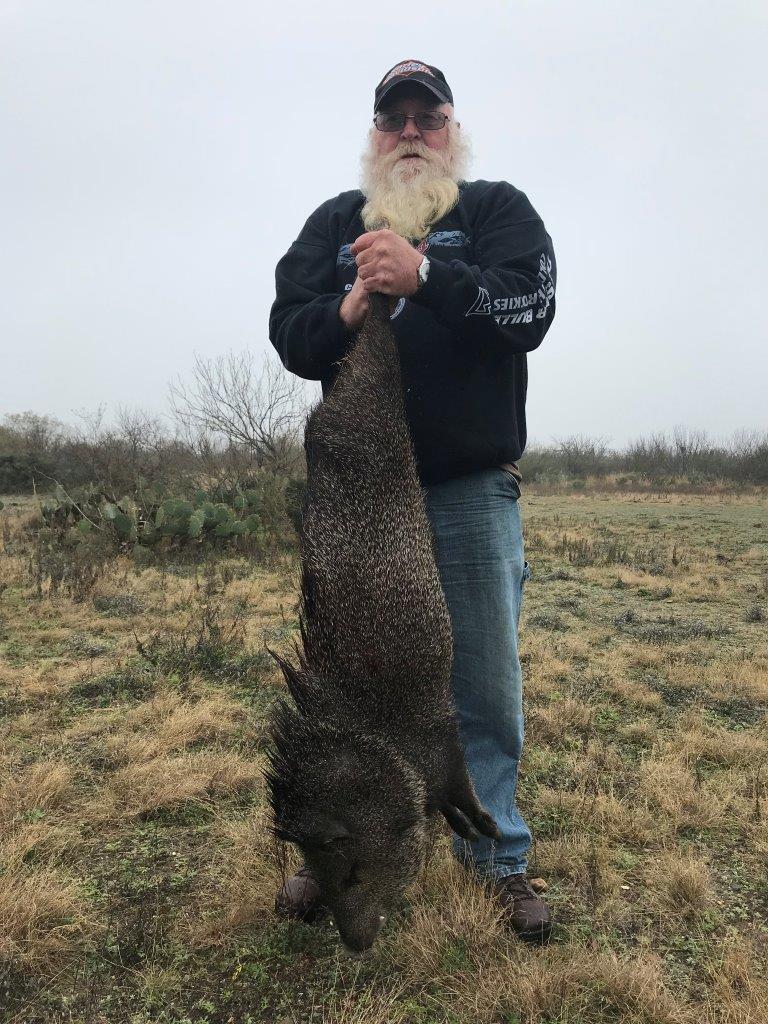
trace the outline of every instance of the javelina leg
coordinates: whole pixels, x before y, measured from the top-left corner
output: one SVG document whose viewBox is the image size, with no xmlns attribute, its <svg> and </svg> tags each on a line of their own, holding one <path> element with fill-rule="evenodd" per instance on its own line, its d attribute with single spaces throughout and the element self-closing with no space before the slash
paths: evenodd
<svg viewBox="0 0 768 1024">
<path fill-rule="evenodd" d="M 466 767 L 457 736 L 454 742 L 456 748 L 445 801 L 440 809 L 453 829 L 463 838 L 474 843 L 479 837 L 477 832 L 496 840 L 502 837 L 493 817 L 482 806 L 477 797 Z"/>
<path fill-rule="evenodd" d="M 479 838 L 479 834 L 472 825 L 467 817 L 456 806 L 449 804 L 442 805 L 441 811 L 451 827 L 460 837 L 470 842 L 476 842 Z"/>
</svg>

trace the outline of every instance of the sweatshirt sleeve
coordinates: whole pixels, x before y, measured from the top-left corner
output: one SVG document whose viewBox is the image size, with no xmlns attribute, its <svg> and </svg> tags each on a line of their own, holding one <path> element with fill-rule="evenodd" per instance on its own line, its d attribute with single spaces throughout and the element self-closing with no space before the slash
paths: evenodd
<svg viewBox="0 0 768 1024">
<path fill-rule="evenodd" d="M 472 217 L 474 265 L 458 260 L 438 260 L 431 257 L 427 282 L 411 300 L 428 308 L 440 323 L 470 339 L 480 336 L 494 340 L 516 353 L 530 352 L 539 346 L 554 317 L 556 269 L 552 243 L 543 223 L 524 193 L 501 181 L 491 186 L 478 202 Z"/>
<path fill-rule="evenodd" d="M 269 337 L 286 368 L 301 377 L 319 381 L 330 373 L 332 365 L 345 356 L 351 337 L 338 315 L 343 296 L 336 290 L 335 269 L 336 253 L 332 251 L 328 231 L 327 202 L 311 215 L 297 239 L 276 267 L 276 297 L 271 310 L 269 322 Z"/>
</svg>

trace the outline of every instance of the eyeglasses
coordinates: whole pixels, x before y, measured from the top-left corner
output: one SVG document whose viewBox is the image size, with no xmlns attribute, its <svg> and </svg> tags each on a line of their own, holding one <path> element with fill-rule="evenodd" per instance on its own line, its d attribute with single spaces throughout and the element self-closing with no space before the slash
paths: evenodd
<svg viewBox="0 0 768 1024">
<path fill-rule="evenodd" d="M 383 132 L 401 132 L 409 119 L 414 120 L 416 127 L 421 131 L 441 130 L 450 118 L 442 112 L 423 111 L 412 115 L 408 115 L 400 112 L 379 112 L 372 118 L 376 128 Z"/>
</svg>

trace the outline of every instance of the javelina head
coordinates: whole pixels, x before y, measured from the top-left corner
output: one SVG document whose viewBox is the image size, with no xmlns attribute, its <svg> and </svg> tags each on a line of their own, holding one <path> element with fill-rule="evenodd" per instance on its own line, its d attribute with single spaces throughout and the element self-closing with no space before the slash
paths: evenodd
<svg viewBox="0 0 768 1024">
<path fill-rule="evenodd" d="M 351 726 L 338 727 L 305 716 L 284 704 L 273 718 L 272 747 L 267 778 L 274 817 L 274 831 L 277 837 L 298 845 L 320 885 L 325 905 L 331 910 L 345 946 L 357 953 L 371 948 L 385 915 L 396 907 L 421 869 L 425 845 L 425 786 L 413 770 L 388 744 Z"/>
</svg>

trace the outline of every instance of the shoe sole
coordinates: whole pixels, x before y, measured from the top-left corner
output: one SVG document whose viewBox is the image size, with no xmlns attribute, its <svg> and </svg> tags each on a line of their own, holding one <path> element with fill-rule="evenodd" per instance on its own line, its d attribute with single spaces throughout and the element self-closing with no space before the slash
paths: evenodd
<svg viewBox="0 0 768 1024">
<path fill-rule="evenodd" d="M 551 941 L 552 926 L 550 925 L 543 928 L 526 931 L 515 931 L 516 937 L 527 944 L 537 944 L 542 945 L 547 944 Z"/>
</svg>

